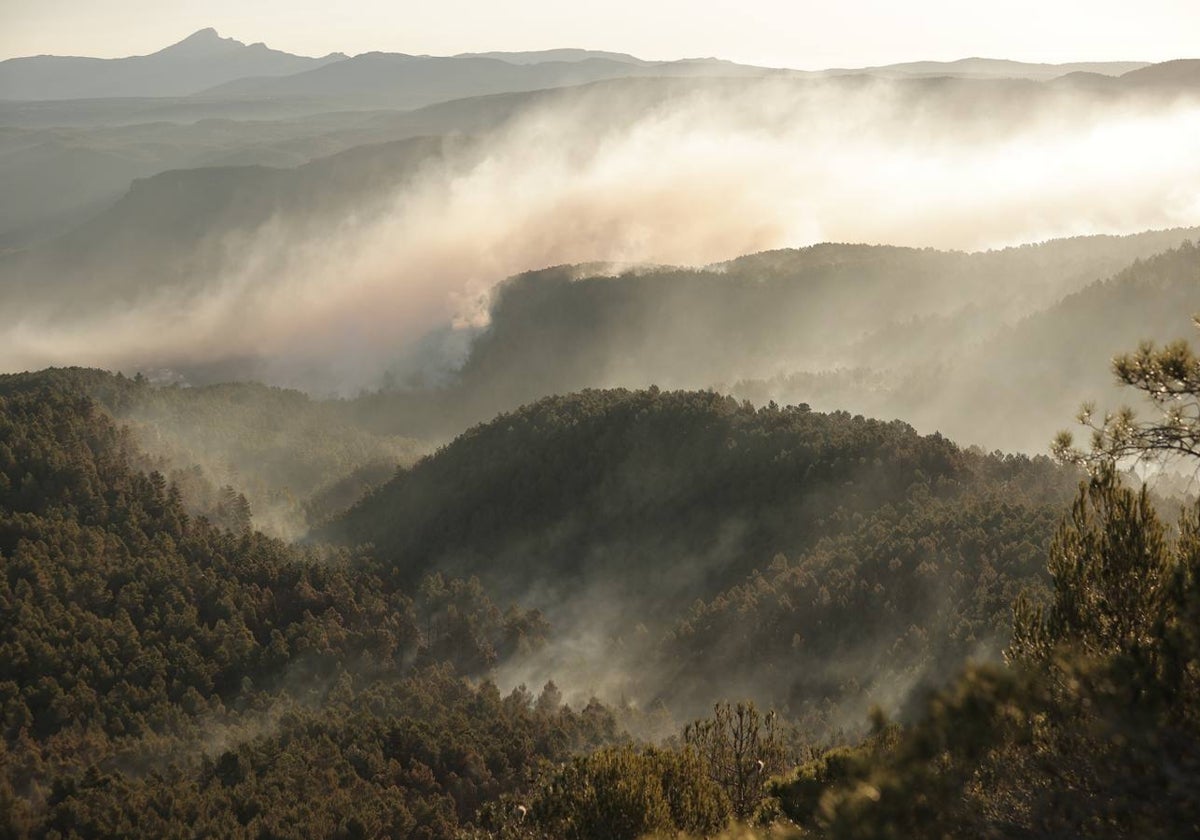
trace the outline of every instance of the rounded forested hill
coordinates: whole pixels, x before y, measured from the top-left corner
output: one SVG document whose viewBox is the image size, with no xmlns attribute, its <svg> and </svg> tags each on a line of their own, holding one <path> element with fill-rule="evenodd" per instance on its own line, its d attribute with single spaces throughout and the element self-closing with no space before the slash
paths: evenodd
<svg viewBox="0 0 1200 840">
<path fill-rule="evenodd" d="M 632 601 L 685 604 L 739 581 L 778 552 L 800 552 L 824 536 L 856 529 L 856 516 L 911 497 L 951 499 L 986 488 L 1022 502 L 1061 507 L 1076 482 L 1075 476 L 1044 458 L 1002 457 L 963 450 L 939 435 L 922 436 L 900 421 L 883 422 L 841 413 L 821 414 L 801 406 L 759 408 L 710 392 L 663 392 L 654 389 L 590 391 L 547 398 L 478 426 L 384 485 L 315 537 L 348 543 L 373 543 L 380 561 L 398 566 L 401 577 L 416 580 L 431 569 L 477 574 L 500 591 L 547 604 L 599 583 L 633 596 Z"/>
</svg>

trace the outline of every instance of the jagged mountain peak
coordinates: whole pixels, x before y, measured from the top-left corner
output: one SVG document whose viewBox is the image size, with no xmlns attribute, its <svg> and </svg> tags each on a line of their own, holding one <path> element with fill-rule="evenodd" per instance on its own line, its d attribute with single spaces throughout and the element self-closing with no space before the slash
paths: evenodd
<svg viewBox="0 0 1200 840">
<path fill-rule="evenodd" d="M 230 37 L 222 37 L 215 28 L 207 27 L 193 33 L 182 40 L 159 51 L 157 55 L 203 55 L 218 52 L 228 52 L 235 49 L 245 49 L 247 44 Z"/>
</svg>

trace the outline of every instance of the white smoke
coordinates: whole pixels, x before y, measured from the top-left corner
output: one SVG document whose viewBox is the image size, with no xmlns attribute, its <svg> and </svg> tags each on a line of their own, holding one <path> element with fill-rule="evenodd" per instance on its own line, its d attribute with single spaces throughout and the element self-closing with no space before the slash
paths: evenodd
<svg viewBox="0 0 1200 840">
<path fill-rule="evenodd" d="M 936 91 L 917 97 L 891 82 L 844 85 L 766 81 L 698 89 L 624 113 L 605 87 L 550 99 L 484 139 L 425 167 L 381 212 L 348 216 L 316 237 L 281 218 L 225 241 L 226 270 L 195 285 L 144 295 L 135 305 L 66 318 L 13 306 L 1 324 L 0 367 L 10 370 L 68 363 L 120 368 L 209 363 L 232 358 L 265 359 L 265 376 L 293 383 L 315 373 L 349 391 L 373 381 L 401 350 L 444 325 L 477 326 L 486 320 L 487 293 L 497 281 L 523 270 L 561 263 L 598 262 L 705 264 L 764 249 L 829 241 L 852 241 L 974 250 L 1074 234 L 1127 232 L 1200 223 L 1200 106 L 1195 102 L 1118 104 L 1066 93 L 1031 96 L 1027 107 L 999 92 L 994 106 L 939 100 Z"/>
</svg>

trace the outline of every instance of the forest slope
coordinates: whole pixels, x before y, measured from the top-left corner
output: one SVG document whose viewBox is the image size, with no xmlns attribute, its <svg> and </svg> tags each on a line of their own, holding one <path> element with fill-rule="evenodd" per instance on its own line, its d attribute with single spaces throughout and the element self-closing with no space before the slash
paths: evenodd
<svg viewBox="0 0 1200 840">
<path fill-rule="evenodd" d="M 1184 229 L 1117 237 L 1082 237 L 977 253 L 833 243 L 751 255 L 703 269 L 562 267 L 518 275 L 496 288 L 487 326 L 473 341 L 461 367 L 444 388 L 389 391 L 358 401 L 366 422 L 401 424 L 410 434 L 427 435 L 440 427 L 464 426 L 550 393 L 609 386 L 714 387 L 757 402 L 808 403 L 820 409 L 847 409 L 878 417 L 905 417 L 925 431 L 939 430 L 963 441 L 1041 452 L 1064 416 L 1060 404 L 1085 399 L 1088 384 L 1071 378 L 1081 363 L 1103 378 L 1105 355 L 1078 354 L 1074 341 L 1094 342 L 1107 333 L 1088 327 L 1094 321 L 1084 312 L 1069 318 L 1031 368 L 1015 358 L 1006 363 L 980 361 L 1021 321 L 1044 312 L 1043 324 L 1084 304 L 1074 294 L 1116 275 L 1132 263 L 1186 242 L 1200 231 Z M 1200 308 L 1185 284 L 1169 293 L 1164 285 L 1147 284 L 1135 308 L 1113 302 L 1105 320 L 1129 318 L 1121 334 L 1163 334 L 1173 327 L 1160 316 L 1176 306 Z M 1019 382 L 1034 368 L 1054 380 L 1027 393 L 1014 386 L 1006 400 L 985 400 L 977 392 L 987 382 Z M 1188 264 L 1194 251 L 1186 250 L 1162 259 Z M 1037 407 L 1043 398 L 1052 399 L 1057 413 Z"/>
<path fill-rule="evenodd" d="M 130 437 L 66 375 L 0 376 L 0 829 L 16 833 L 163 837 L 184 821 L 223 836 L 316 827 L 331 836 L 349 819 L 342 796 L 353 797 L 359 823 L 417 836 L 446 837 L 486 799 L 524 783 L 528 766 L 615 737 L 613 718 L 601 706 L 577 715 L 551 698 L 539 712 L 523 692 L 504 703 L 494 685 L 467 686 L 461 675 L 484 675 L 497 661 L 542 642 L 547 626 L 537 613 L 499 609 L 474 582 L 441 579 L 418 592 L 400 588 L 398 577 L 364 557 L 303 551 L 248 529 L 245 519 L 225 529 L 187 512 L 178 487 L 131 465 L 143 459 Z M 350 763 L 365 747 L 376 753 L 376 771 L 358 780 Z M 320 782 L 307 768 L 332 761 L 338 772 Z M 159 810 L 146 804 L 164 797 L 187 806 Z"/>
<path fill-rule="evenodd" d="M 1005 448 L 1021 447 L 1029 429 L 1049 430 L 1065 426 L 1087 400 L 1115 405 L 1122 398 L 1108 363 L 1115 355 L 1137 345 L 1146 336 L 1158 336 L 1164 342 L 1192 335 L 1191 317 L 1200 311 L 1200 248 L 1190 241 L 1177 248 L 1137 261 L 1125 269 L 1065 297 L 1061 301 L 1002 330 L 953 362 L 934 370 L 916 371 L 896 389 L 895 410 L 919 425 L 934 423 L 950 432 Z M 1013 410 L 1022 420 L 1020 427 L 1012 422 Z M 979 410 L 984 407 L 1007 406 L 1008 410 Z"/>
<path fill-rule="evenodd" d="M 864 689 L 885 655 L 909 676 L 973 654 L 987 656 L 1006 632 L 1008 604 L 1018 588 L 1041 580 L 1037 559 L 1076 480 L 1073 472 L 1055 467 L 1046 459 L 1011 458 L 960 449 L 940 436 L 920 437 L 907 424 L 812 412 L 807 406 L 756 408 L 710 392 L 664 392 L 603 390 L 548 398 L 475 428 L 392 479 L 316 536 L 368 546 L 403 579 L 415 581 L 432 571 L 477 576 L 493 591 L 542 610 L 571 645 L 606 645 L 606 658 L 576 675 L 585 685 L 609 686 L 619 677 L 632 696 L 666 695 L 691 704 L 762 678 L 757 696 L 800 704 L 850 693 L 880 696 L 880 685 Z M 547 656 L 515 671 L 534 684 L 559 666 L 553 644 Z M 801 678 L 785 664 L 798 656 L 793 638 L 810 638 L 813 665 Z M 835 677 L 818 663 L 836 663 L 843 676 Z"/>
</svg>

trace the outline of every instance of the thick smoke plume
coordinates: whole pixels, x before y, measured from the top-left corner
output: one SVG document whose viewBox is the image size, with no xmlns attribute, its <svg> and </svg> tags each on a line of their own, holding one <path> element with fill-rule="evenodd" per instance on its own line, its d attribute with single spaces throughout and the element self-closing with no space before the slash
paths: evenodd
<svg viewBox="0 0 1200 840">
<path fill-rule="evenodd" d="M 237 359 L 256 360 L 256 374 L 280 383 L 347 392 L 371 384 L 430 333 L 451 324 L 461 327 L 484 323 L 489 289 L 509 274 L 546 265 L 594 261 L 701 265 L 764 249 L 838 240 L 977 250 L 1057 236 L 1168 227 L 1200 222 L 1200 104 L 1186 101 L 1121 101 L 1025 85 L 918 89 L 888 82 L 821 83 L 770 80 L 682 88 L 671 96 L 622 102 L 622 89 L 603 86 L 541 100 L 491 133 L 428 161 L 381 209 L 348 215 L 314 233 L 281 214 L 267 225 L 224 237 L 220 269 L 180 284 L 150 288 L 129 304 L 64 315 L 27 298 L 4 307 L 0 367 L 11 370 L 71 362 L 126 369 L 214 364 Z"/>
</svg>

